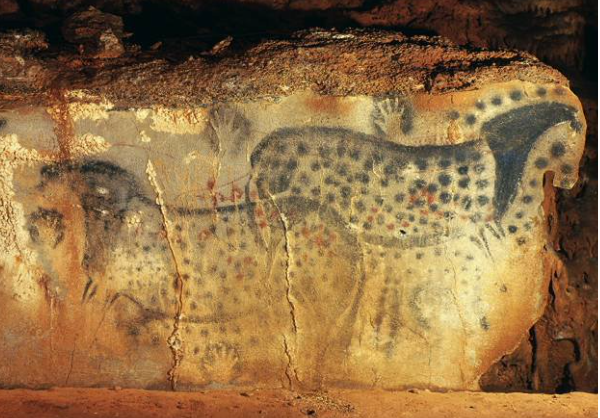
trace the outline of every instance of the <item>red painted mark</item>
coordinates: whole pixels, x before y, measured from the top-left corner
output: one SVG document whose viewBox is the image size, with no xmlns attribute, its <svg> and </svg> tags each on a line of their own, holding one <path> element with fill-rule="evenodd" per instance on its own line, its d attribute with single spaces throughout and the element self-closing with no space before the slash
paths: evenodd
<svg viewBox="0 0 600 418">
<path fill-rule="evenodd" d="M 410 223 L 406 221 L 405 220 L 402 224 L 403 227 L 409 227 L 410 225 Z"/>
<path fill-rule="evenodd" d="M 275 220 L 279 218 L 280 216 L 278 211 L 274 209 L 274 210 L 271 211 L 269 220 Z"/>
<path fill-rule="evenodd" d="M 377 213 L 379 209 L 376 207 L 372 207 L 371 210 L 371 212 L 376 213 Z"/>
<path fill-rule="evenodd" d="M 227 259 L 227 264 L 231 264 L 233 260 L 232 257 L 233 256 L 229 256 Z"/>
<path fill-rule="evenodd" d="M 395 225 L 392 223 L 388 224 L 387 225 L 387 229 L 390 230 L 390 231 L 394 229 Z"/>
<path fill-rule="evenodd" d="M 245 256 L 247 257 L 244 257 L 243 262 L 247 265 L 252 264 L 253 260 L 253 258 L 249 256 Z"/>
<path fill-rule="evenodd" d="M 424 216 L 428 216 L 429 212 L 426 210 L 422 210 L 421 209 L 420 214 Z"/>
<path fill-rule="evenodd" d="M 367 219 L 369 222 L 373 222 L 374 218 L 373 216 L 369 216 Z"/>
<path fill-rule="evenodd" d="M 303 229 L 301 231 L 302 235 L 306 238 L 308 238 L 310 235 L 310 231 L 307 227 L 303 227 Z"/>
<path fill-rule="evenodd" d="M 199 233 L 199 239 L 202 240 L 208 239 L 212 234 L 212 233 L 209 229 L 205 229 Z"/>
<path fill-rule="evenodd" d="M 260 217 L 264 216 L 264 212 L 262 208 L 263 207 L 257 207 L 255 210 L 255 212 L 256 216 Z"/>
<path fill-rule="evenodd" d="M 236 185 L 232 185 L 232 190 L 230 198 L 233 203 L 237 202 L 237 200 L 243 197 L 243 190 Z"/>
<path fill-rule="evenodd" d="M 215 191 L 216 180 L 214 179 L 209 179 L 206 184 L 212 200 L 213 208 L 215 209 L 217 208 L 220 195 L 220 193 L 216 192 Z"/>
<path fill-rule="evenodd" d="M 266 221 L 264 220 L 263 220 L 259 223 L 259 227 L 262 229 L 264 229 L 268 225 Z"/>
<path fill-rule="evenodd" d="M 427 198 L 428 204 L 433 204 L 431 203 L 435 202 L 435 196 L 430 194 L 428 194 Z"/>
</svg>

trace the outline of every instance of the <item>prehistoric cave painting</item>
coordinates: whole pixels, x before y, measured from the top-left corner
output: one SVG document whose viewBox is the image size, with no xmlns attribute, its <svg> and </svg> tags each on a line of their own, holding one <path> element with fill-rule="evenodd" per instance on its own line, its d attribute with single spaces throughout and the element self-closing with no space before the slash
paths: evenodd
<svg viewBox="0 0 600 418">
<path fill-rule="evenodd" d="M 164 220 L 155 202 L 142 193 L 138 180 L 125 170 L 107 161 L 90 160 L 47 165 L 42 168 L 38 190 L 45 194 L 53 194 L 66 185 L 75 195 L 85 214 L 85 242 L 81 263 L 88 277 L 81 295 L 82 304 L 99 299 L 105 309 L 111 309 L 117 302 L 126 304 L 119 322 L 124 332 L 139 343 L 146 336 L 149 346 L 158 342 L 157 327 L 173 318 L 177 298 L 172 290 L 180 273 L 185 285 L 185 333 L 192 334 L 187 354 L 188 361 L 194 360 L 195 372 L 207 376 L 203 383 L 231 383 L 239 374 L 240 364 L 230 364 L 226 374 L 218 361 L 254 363 L 257 368 L 268 359 L 269 353 L 254 347 L 268 345 L 271 337 L 260 330 L 281 330 L 281 335 L 290 332 L 290 316 L 295 308 L 292 302 L 279 303 L 281 295 L 291 294 L 296 302 L 310 307 L 315 321 L 336 326 L 355 315 L 360 295 L 360 263 L 349 265 L 343 260 L 360 258 L 356 238 L 345 231 L 336 213 L 305 200 L 292 198 L 279 202 L 253 202 L 217 208 L 218 219 L 213 210 L 170 207 L 175 235 L 170 243 L 164 232 Z M 349 326 L 333 333 L 326 329 L 300 330 L 306 350 L 314 353 L 315 370 L 327 350 L 349 340 Z M 65 227 L 60 214 L 55 208 L 40 207 L 29 216 L 31 241 L 39 242 L 43 223 L 53 238 L 48 244 L 53 248 L 59 245 Z M 313 349 L 328 337 L 332 343 L 319 350 Z M 341 304 L 337 299 L 341 292 L 347 300 Z M 114 284 L 120 280 L 126 284 L 124 288 Z M 212 256 L 198 258 L 198 253 Z M 280 352 L 282 345 L 273 348 Z"/>
<path fill-rule="evenodd" d="M 576 132 L 581 130 L 574 108 L 563 104 L 545 102 L 516 108 L 481 124 L 481 139 L 456 145 L 410 147 L 383 141 L 379 138 L 338 128 L 315 127 L 280 130 L 263 139 L 252 154 L 251 161 L 259 195 L 263 199 L 296 196 L 329 206 L 343 217 L 348 226 L 370 242 L 396 248 L 433 246 L 465 232 L 465 222 L 477 226 L 478 233 L 470 238 L 483 247 L 488 233 L 497 238 L 504 233 L 503 221 L 509 206 L 518 197 L 525 203 L 533 198 L 526 193 L 519 197 L 519 188 L 531 151 L 542 134 L 552 127 L 567 121 Z M 566 147 L 561 141 L 544 146 L 547 150 L 533 162 L 541 178 L 544 171 L 557 168 L 565 175 L 573 174 L 573 168 L 561 163 Z M 515 233 L 517 226 L 509 225 L 509 233 Z"/>
<path fill-rule="evenodd" d="M 371 134 L 337 126 L 278 127 L 251 140 L 253 125 L 236 107 L 219 105 L 209 112 L 204 136 L 219 159 L 226 153 L 248 159 L 248 175 L 231 183 L 232 199 L 216 199 L 212 194 L 207 205 L 184 205 L 169 199 L 162 209 L 148 180 L 108 159 L 87 159 L 47 164 L 40 169 L 39 203 L 28 211 L 28 229 L 33 247 L 52 257 L 41 257 L 56 284 L 72 271 L 55 268 L 56 262 L 74 254 L 66 242 L 77 218 L 62 205 L 69 195 L 80 209 L 84 233 L 79 263 L 84 273 L 77 300 L 113 314 L 118 328 L 135 346 L 162 347 L 180 303 L 184 314 L 180 317 L 184 356 L 178 370 L 181 380 L 193 386 L 243 384 L 285 375 L 285 386 L 299 383 L 314 387 L 374 373 L 394 388 L 406 381 L 443 387 L 463 387 L 470 377 L 464 358 L 479 360 L 468 352 L 443 351 L 450 344 L 494 331 L 502 325 L 495 318 L 489 300 L 520 291 L 496 278 L 495 271 L 506 263 L 512 248 L 535 249 L 544 172 L 554 171 L 554 183 L 566 188 L 574 183 L 580 143 L 573 145 L 573 134 L 581 134 L 581 112 L 540 87 L 531 97 L 518 90 L 482 95 L 471 108 L 444 109 L 431 119 L 449 124 L 458 134 L 448 143 L 410 142 L 428 120 L 409 99 L 392 97 L 372 101 Z M 404 361 L 424 371 L 415 378 L 402 375 Z M 455 364 L 462 365 L 443 375 L 433 373 Z M 211 194 L 217 189 L 213 178 L 205 181 Z M 177 293 L 179 280 L 183 283 L 181 296 Z"/>
</svg>

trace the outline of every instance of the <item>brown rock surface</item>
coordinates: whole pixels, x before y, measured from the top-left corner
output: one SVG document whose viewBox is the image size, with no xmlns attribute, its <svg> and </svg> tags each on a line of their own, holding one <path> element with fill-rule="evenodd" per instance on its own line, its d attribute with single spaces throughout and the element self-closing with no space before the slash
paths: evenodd
<svg viewBox="0 0 600 418">
<path fill-rule="evenodd" d="M 395 392 L 349 390 L 323 393 L 299 393 L 280 390 L 276 391 L 212 391 L 192 393 L 130 390 L 88 389 L 63 388 L 43 391 L 13 390 L 0 390 L 0 415 L 13 418 L 89 418 L 111 418 L 119 416 L 130 418 L 176 418 L 201 416 L 208 418 L 230 418 L 255 416 L 279 418 L 297 417 L 356 418 L 396 417 L 415 418 L 504 418 L 508 416 L 516 416 L 524 418 L 592 418 L 598 415 L 597 394 L 573 393 L 566 395 L 496 394 L 467 392 L 433 393 L 425 391 Z"/>
<path fill-rule="evenodd" d="M 348 386 L 398 388 L 414 386 L 438 389 L 476 388 L 479 377 L 501 356 L 513 350 L 544 309 L 549 277 L 561 267 L 548 242 L 552 237 L 543 214 L 552 214 L 551 186 L 572 188 L 584 143 L 585 122 L 579 101 L 568 89 L 564 77 L 527 54 L 462 49 L 438 38 L 408 37 L 388 32 L 310 32 L 285 41 L 269 41 L 241 51 L 227 50 L 179 62 L 162 59 L 160 48 L 144 55 L 92 61 L 65 69 L 68 51 L 43 60 L 44 78 L 4 79 L 2 146 L 2 300 L 7 306 L 0 349 L 9 360 L 0 369 L 0 381 L 6 385 L 112 385 L 140 387 L 202 387 L 241 386 L 306 388 Z"/>
</svg>

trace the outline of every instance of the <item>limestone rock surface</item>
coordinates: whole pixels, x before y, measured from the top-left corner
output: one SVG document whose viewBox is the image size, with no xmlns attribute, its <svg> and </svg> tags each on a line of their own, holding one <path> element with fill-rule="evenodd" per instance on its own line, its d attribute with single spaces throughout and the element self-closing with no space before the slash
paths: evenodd
<svg viewBox="0 0 600 418">
<path fill-rule="evenodd" d="M 73 69 L 58 73 L 59 63 L 49 58 L 37 83 L 0 79 L 6 94 L 0 105 L 0 264 L 1 338 L 0 384 L 11 386 L 69 385 L 196 388 L 234 386 L 306 388 L 349 387 L 476 389 L 479 377 L 503 355 L 515 349 L 527 331 L 543 312 L 549 275 L 555 264 L 544 211 L 545 189 L 573 187 L 587 129 L 580 104 L 560 74 L 525 54 L 462 49 L 440 39 L 362 32 L 308 32 L 288 41 L 269 41 L 242 52 L 172 63 L 153 56 L 143 62 L 124 56 L 86 76 Z"/>
</svg>

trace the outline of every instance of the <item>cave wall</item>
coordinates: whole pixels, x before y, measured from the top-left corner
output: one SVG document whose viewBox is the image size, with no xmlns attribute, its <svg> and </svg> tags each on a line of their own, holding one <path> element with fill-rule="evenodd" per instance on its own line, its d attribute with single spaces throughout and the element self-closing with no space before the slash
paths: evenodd
<svg viewBox="0 0 600 418">
<path fill-rule="evenodd" d="M 194 47 L 215 57 L 227 55 L 229 46 L 245 48 L 268 36 L 285 36 L 292 30 L 314 25 L 399 27 L 410 33 L 440 33 L 459 43 L 496 47 L 509 47 L 528 50 L 567 73 L 573 89 L 582 101 L 590 129 L 578 182 L 572 192 L 554 191 L 547 179 L 545 209 L 548 216 L 550 242 L 560 260 L 546 272 L 548 304 L 543 316 L 529 331 L 513 354 L 503 357 L 481 380 L 482 388 L 489 390 L 526 390 L 543 391 L 596 390 L 597 358 L 597 267 L 596 209 L 597 205 L 596 122 L 595 72 L 592 63 L 593 55 L 587 34 L 597 29 L 597 6 L 592 2 L 567 1 L 557 2 L 394 2 L 383 4 L 372 2 L 231 2 L 226 9 L 213 2 L 188 3 L 180 2 L 167 6 L 158 2 L 14 2 L 6 0 L 0 3 L 0 14 L 7 27 L 36 27 L 46 31 L 52 51 L 54 41 L 63 42 L 66 38 L 81 55 L 82 61 L 67 64 L 83 69 L 90 64 L 90 71 L 98 71 L 98 64 L 91 65 L 85 58 L 114 58 L 126 54 L 137 54 L 142 60 L 145 50 L 162 50 L 167 59 L 181 61 L 188 52 L 186 44 L 169 40 L 183 35 L 194 38 Z M 112 34 L 98 44 L 93 35 L 87 38 L 67 29 L 77 27 L 77 19 L 72 18 L 74 12 L 90 5 L 124 17 L 124 26 L 114 22 L 108 25 Z M 43 66 L 27 67 L 27 74 L 15 70 L 30 89 L 45 76 Z M 147 23 L 161 21 L 163 31 L 149 31 Z M 452 86 L 452 77 L 444 76 L 436 81 Z M 107 26 L 100 21 L 99 32 L 105 31 Z M 256 17 L 248 22 L 249 11 Z"/>
</svg>

